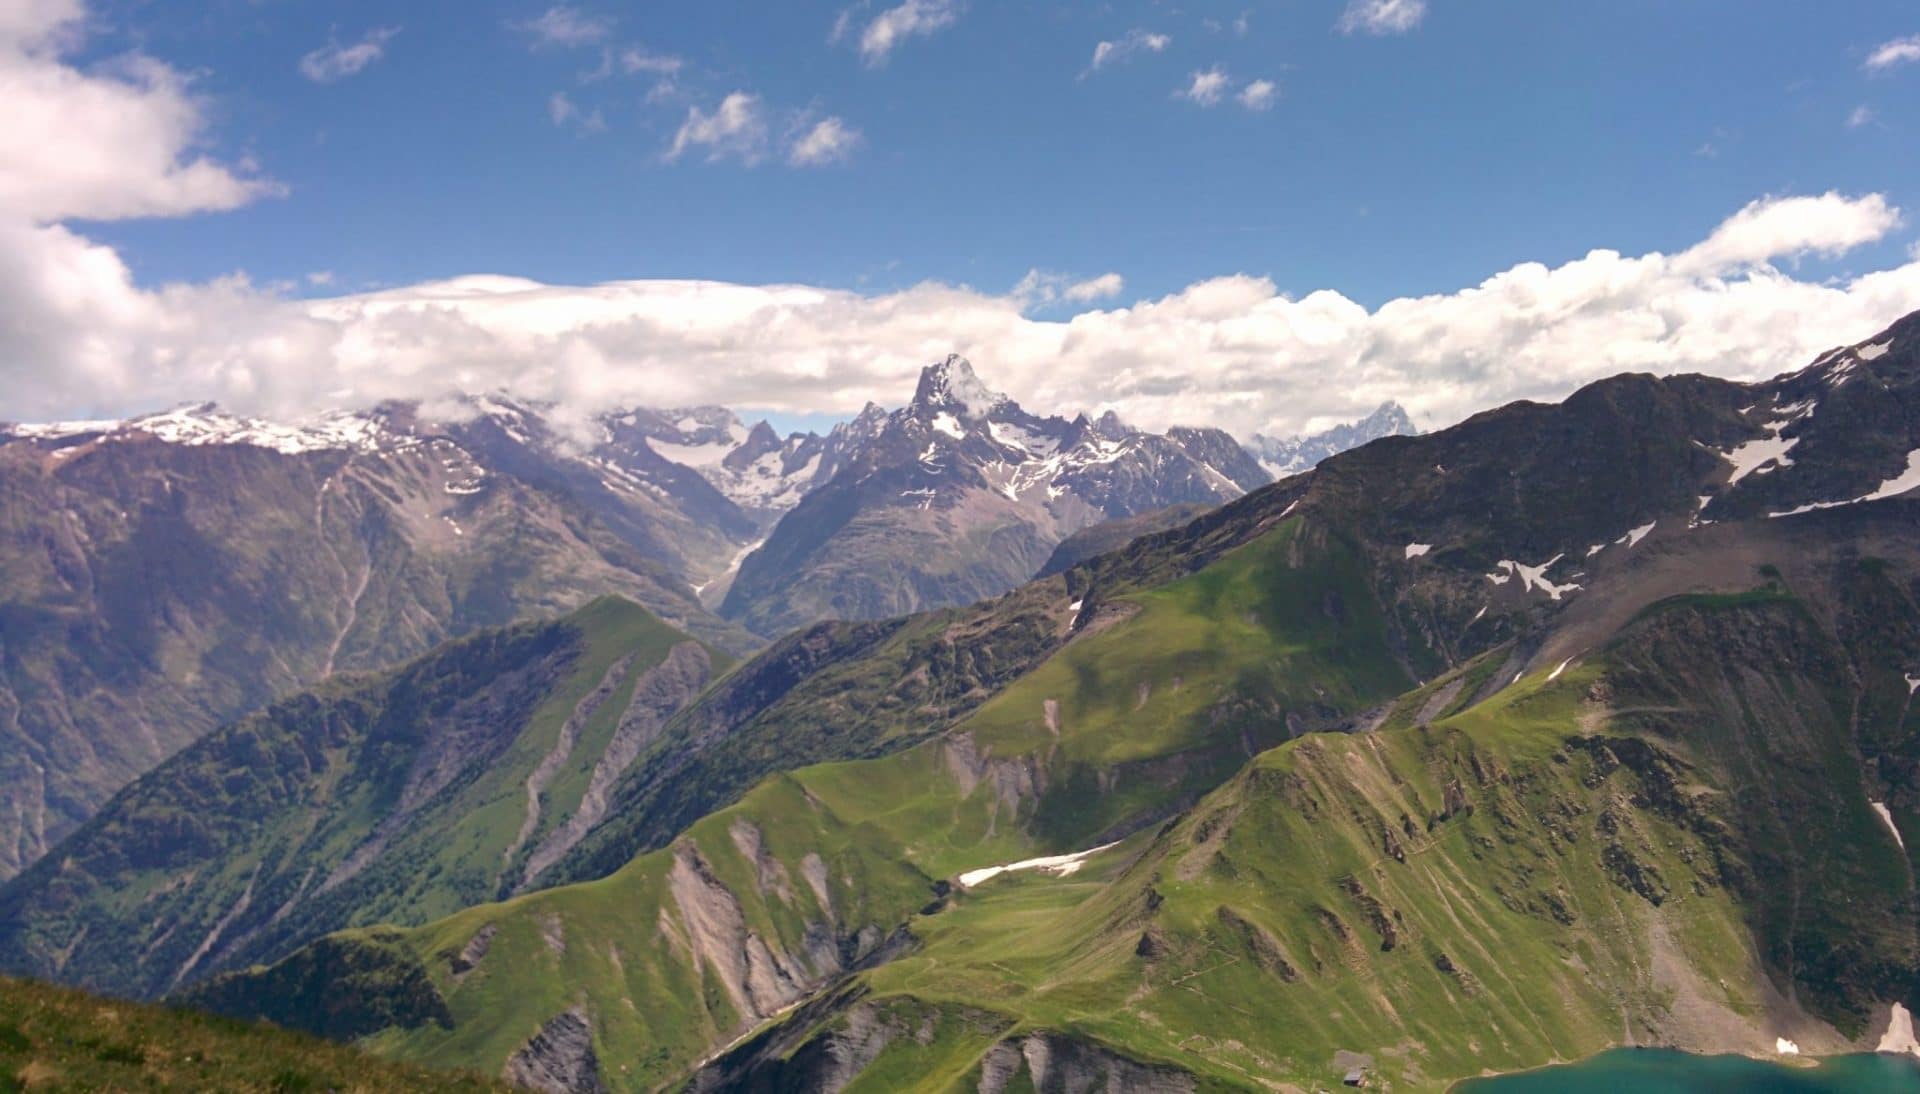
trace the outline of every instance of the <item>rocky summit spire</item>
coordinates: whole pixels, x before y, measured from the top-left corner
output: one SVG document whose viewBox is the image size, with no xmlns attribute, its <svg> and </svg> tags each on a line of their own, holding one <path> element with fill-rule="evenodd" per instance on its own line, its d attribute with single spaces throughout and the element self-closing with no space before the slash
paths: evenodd
<svg viewBox="0 0 1920 1094">
<path fill-rule="evenodd" d="M 978 378 L 969 362 L 962 356 L 955 354 L 925 368 L 920 377 L 913 402 L 915 409 L 951 411 L 964 418 L 981 418 L 1008 402 L 1007 396 L 990 389 Z"/>
</svg>

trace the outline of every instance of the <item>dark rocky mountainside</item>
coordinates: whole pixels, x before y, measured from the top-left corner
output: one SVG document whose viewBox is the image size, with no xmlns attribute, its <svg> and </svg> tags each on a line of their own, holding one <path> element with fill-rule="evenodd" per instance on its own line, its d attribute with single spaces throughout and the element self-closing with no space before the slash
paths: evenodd
<svg viewBox="0 0 1920 1094">
<path fill-rule="evenodd" d="M 721 608 L 722 614 L 769 636 L 822 619 L 866 620 L 973 601 L 1000 594 L 1034 575 L 1062 539 L 1088 525 L 1180 504 L 1219 505 L 1267 482 L 1267 476 L 1247 452 L 1220 430 L 1176 428 L 1161 436 L 1132 429 L 1110 413 L 1098 419 L 1038 417 L 985 386 L 964 359 L 952 357 L 924 370 L 910 406 L 890 413 L 872 405 L 846 429 L 856 443 L 836 473 L 781 519 L 764 544 L 745 558 Z"/>
</svg>

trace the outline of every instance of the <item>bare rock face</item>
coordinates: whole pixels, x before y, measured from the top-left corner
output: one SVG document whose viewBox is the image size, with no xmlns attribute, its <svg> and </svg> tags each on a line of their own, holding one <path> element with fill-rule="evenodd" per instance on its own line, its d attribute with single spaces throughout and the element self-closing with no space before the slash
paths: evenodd
<svg viewBox="0 0 1920 1094">
<path fill-rule="evenodd" d="M 1010 1089 L 1031 1089 L 1042 1094 L 1089 1094 L 1096 1091 L 1119 1094 L 1189 1094 L 1197 1088 L 1192 1076 L 1182 1071 L 1140 1063 L 1090 1043 L 1050 1033 L 1038 1033 L 1019 1039 L 999 1042 L 984 1059 L 977 1089 L 981 1094 L 999 1094 Z"/>
<path fill-rule="evenodd" d="M 712 676 L 712 661 L 704 647 L 692 641 L 677 644 L 662 663 L 644 673 L 635 685 L 632 698 L 603 754 L 597 760 L 581 802 L 565 824 L 548 834 L 528 858 L 520 888 L 530 888 L 550 866 L 559 861 L 607 816 L 614 789 L 640 754 L 658 738 L 668 719 L 696 697 Z"/>
<path fill-rule="evenodd" d="M 576 1008 L 556 1016 L 510 1058 L 503 1076 L 515 1085 L 552 1094 L 599 1094 L 607 1089 L 602 1080 L 599 1063 L 593 1047 L 591 1025 L 581 1009 Z"/>
</svg>

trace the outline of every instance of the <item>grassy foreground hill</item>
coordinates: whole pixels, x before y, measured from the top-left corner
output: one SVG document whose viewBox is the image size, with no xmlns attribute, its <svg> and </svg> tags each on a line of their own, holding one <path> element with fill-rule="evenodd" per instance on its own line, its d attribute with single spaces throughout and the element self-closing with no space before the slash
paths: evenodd
<svg viewBox="0 0 1920 1094">
<path fill-rule="evenodd" d="M 331 1091 L 347 1094 L 405 1094 L 411 1092 L 505 1091 L 503 1083 L 395 1063 L 306 1035 L 179 1010 L 98 998 L 74 990 L 0 977 L 0 1089 L 12 1091 L 218 1091 L 239 1094 L 286 1094 Z"/>
</svg>

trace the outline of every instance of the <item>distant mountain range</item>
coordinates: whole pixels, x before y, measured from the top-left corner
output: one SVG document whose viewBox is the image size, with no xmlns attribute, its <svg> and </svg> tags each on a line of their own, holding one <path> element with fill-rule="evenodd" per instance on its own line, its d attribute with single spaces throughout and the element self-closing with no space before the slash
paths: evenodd
<svg viewBox="0 0 1920 1094">
<path fill-rule="evenodd" d="M 957 357 L 929 367 L 910 406 L 892 413 L 875 406 L 826 433 L 777 437 L 765 422 L 749 427 L 723 407 L 619 410 L 581 427 L 540 406 L 492 394 L 434 410 L 403 402 L 292 423 L 245 418 L 204 403 L 118 421 L 0 426 L 0 786 L 0 877 L 11 876 L 89 816 L 111 793 L 214 726 L 339 671 L 385 668 L 477 628 L 567 611 L 605 593 L 626 596 L 690 635 L 737 654 L 817 618 L 871 619 L 993 595 L 1027 580 L 1071 532 L 1166 507 L 1216 505 L 1266 481 L 1255 460 L 1219 430 L 1134 431 L 1113 418 L 1040 418 L 989 392 Z"/>
<path fill-rule="evenodd" d="M 848 455 L 833 475 L 805 496 L 745 561 L 719 611 L 760 634 L 774 634 L 823 618 L 874 619 L 995 596 L 1032 577 L 1062 539 L 1090 525 L 1179 504 L 1218 505 L 1266 483 L 1268 475 L 1228 434 L 1213 428 L 1176 428 L 1160 435 L 1130 428 L 1115 415 L 1041 418 L 985 385 L 965 359 L 955 356 L 924 369 L 910 404 L 891 413 L 871 405 L 847 427 Z"/>
<path fill-rule="evenodd" d="M 1385 437 L 1418 435 L 1418 431 L 1404 408 L 1395 402 L 1387 402 L 1363 419 L 1333 427 L 1319 433 L 1285 438 L 1273 438 L 1255 433 L 1247 445 L 1270 475 L 1277 479 L 1311 469 L 1327 458 Z"/>
</svg>

